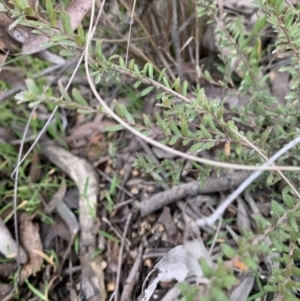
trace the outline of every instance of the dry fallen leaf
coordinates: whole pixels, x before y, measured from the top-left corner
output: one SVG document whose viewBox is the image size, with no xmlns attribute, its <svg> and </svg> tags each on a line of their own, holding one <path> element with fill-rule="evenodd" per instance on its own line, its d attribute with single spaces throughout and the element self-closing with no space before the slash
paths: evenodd
<svg viewBox="0 0 300 301">
<path fill-rule="evenodd" d="M 241 234 L 244 234 L 245 231 L 247 231 L 251 230 L 251 222 L 250 220 L 247 212 L 249 211 L 246 206 L 243 199 L 239 197 L 238 200 L 238 204 L 237 221 L 238 227 Z"/>
<path fill-rule="evenodd" d="M 92 2 L 91 0 L 85 1 L 87 0 L 73 0 L 69 6 L 66 11 L 69 14 L 71 23 L 71 27 L 73 31 L 77 29 L 85 15 L 90 9 L 92 6 Z M 32 54 L 40 51 L 46 49 L 44 48 L 46 47 L 42 48 L 42 45 L 49 42 L 49 38 L 45 35 L 35 35 L 31 34 L 30 38 L 29 38 L 27 43 L 23 44 L 22 50 L 22 54 Z M 61 27 L 61 22 L 58 22 L 58 27 Z"/>
<path fill-rule="evenodd" d="M 26 88 L 26 84 L 22 74 L 20 76 L 20 71 L 13 72 L 8 70 L 2 70 L 0 74 L 0 81 L 2 81 L 10 85 L 14 88 L 17 88 L 21 90 L 25 90 Z"/>
<path fill-rule="evenodd" d="M 14 239 L 13 239 L 11 234 L 4 223 L 0 217 L 0 251 L 4 256 L 12 258 L 16 258 L 17 257 L 18 247 Z M 20 245 L 20 263 L 26 263 L 28 259 L 27 255 L 22 247 Z"/>
<path fill-rule="evenodd" d="M 254 279 L 255 279 L 253 275 L 250 274 L 246 276 L 246 277 L 240 284 L 233 292 L 230 297 L 230 301 L 246 301 L 252 289 L 254 283 Z"/>
<path fill-rule="evenodd" d="M 29 258 L 29 262 L 25 265 L 23 267 L 21 271 L 20 279 L 21 283 L 31 275 L 40 270 L 43 263 L 43 258 L 33 251 L 38 251 L 43 252 L 43 248 L 40 237 L 39 232 L 39 226 L 33 223 L 31 219 L 27 213 L 23 212 L 20 216 L 19 220 L 20 224 L 20 228 L 19 233 L 21 242 L 28 254 Z"/>
<path fill-rule="evenodd" d="M 96 134 L 105 132 L 105 127 L 108 126 L 112 126 L 116 125 L 115 123 L 108 121 L 91 121 L 93 122 L 88 122 L 73 129 L 71 134 L 65 138 L 67 142 L 70 142 L 76 140 L 84 139 Z"/>
<path fill-rule="evenodd" d="M 13 38 L 11 36 L 7 30 L 8 26 L 13 22 L 13 20 L 7 16 L 7 14 L 0 12 L 0 50 L 7 50 L 11 51 L 15 49 L 16 47 L 20 45 L 20 43 Z"/>
<path fill-rule="evenodd" d="M 213 267 L 213 264 L 211 258 L 202 241 L 200 240 L 195 240 L 184 243 L 184 245 L 180 245 L 170 250 L 168 254 L 164 256 L 162 260 L 157 263 L 152 271 L 148 275 L 145 281 L 146 281 L 155 270 L 158 274 L 143 293 L 143 295 L 140 301 L 148 301 L 151 297 L 160 281 L 170 281 L 175 279 L 179 282 L 184 281 L 187 277 L 192 276 L 196 276 L 198 282 L 203 277 L 203 273 L 201 268 L 199 264 L 199 259 L 205 259 L 209 266 Z"/>
</svg>

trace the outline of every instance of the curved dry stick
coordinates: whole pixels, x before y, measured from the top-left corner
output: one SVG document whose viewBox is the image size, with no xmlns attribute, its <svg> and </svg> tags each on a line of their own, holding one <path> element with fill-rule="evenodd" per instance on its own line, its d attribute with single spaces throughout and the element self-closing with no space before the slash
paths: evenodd
<svg viewBox="0 0 300 301">
<path fill-rule="evenodd" d="M 267 166 L 263 165 L 259 166 L 254 166 L 235 164 L 228 163 L 215 161 L 198 157 L 193 155 L 187 154 L 162 144 L 144 135 L 125 122 L 125 121 L 112 111 L 112 110 L 104 101 L 99 94 L 94 84 L 90 74 L 89 67 L 89 51 L 85 51 L 85 65 L 86 75 L 91 89 L 94 95 L 97 99 L 100 104 L 110 116 L 114 119 L 126 129 L 136 136 L 140 138 L 148 143 L 165 151 L 180 157 L 200 163 L 219 167 L 243 170 L 279 170 L 299 171 L 300 169 L 299 167 L 289 166 Z M 97 26 L 97 22 L 95 22 L 95 26 L 93 27 L 94 14 L 95 8 L 95 0 L 93 2 L 91 13 L 91 18 L 89 30 L 87 36 L 87 40 L 86 45 L 90 45 L 92 38 Z"/>
<path fill-rule="evenodd" d="M 49 160 L 63 171 L 73 180 L 78 188 L 80 196 L 79 205 L 80 214 L 79 217 L 81 230 L 80 249 L 81 256 L 90 256 L 96 249 L 94 233 L 96 223 L 96 219 L 95 215 L 97 202 L 97 197 L 99 193 L 98 180 L 97 174 L 92 166 L 89 162 L 82 158 L 75 156 L 68 151 L 56 145 L 51 141 L 40 142 L 41 151 L 46 155 Z"/>
<path fill-rule="evenodd" d="M 98 272 L 102 270 L 98 258 L 91 259 L 96 249 L 97 219 L 96 215 L 97 207 L 97 199 L 99 192 L 99 187 L 97 174 L 92 165 L 87 160 L 75 156 L 66 150 L 56 145 L 51 141 L 44 141 L 40 143 L 41 149 L 50 161 L 64 171 L 75 183 L 78 188 L 80 194 L 79 205 L 79 218 L 81 230 L 80 241 L 80 256 L 82 268 L 82 275 L 81 286 L 83 293 L 88 301 L 90 297 L 97 296 L 98 300 L 105 300 L 104 278 L 102 274 Z"/>
</svg>

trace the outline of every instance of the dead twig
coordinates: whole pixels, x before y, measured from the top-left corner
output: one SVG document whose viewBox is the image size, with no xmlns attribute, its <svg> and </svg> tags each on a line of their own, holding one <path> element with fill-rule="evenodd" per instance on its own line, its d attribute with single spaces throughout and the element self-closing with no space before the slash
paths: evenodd
<svg viewBox="0 0 300 301">
<path fill-rule="evenodd" d="M 131 221 L 132 214 L 130 213 L 127 218 L 122 238 L 120 250 L 118 260 L 118 265 L 116 281 L 116 286 L 114 298 L 115 301 L 118 301 L 119 285 L 120 281 L 122 264 L 123 260 L 122 259 L 125 242 L 126 237 L 130 221 Z"/>
<path fill-rule="evenodd" d="M 233 172 L 233 173 L 219 178 L 213 177 L 208 177 L 202 188 L 199 181 L 194 181 L 190 183 L 184 184 L 174 187 L 170 190 L 158 193 L 154 195 L 148 199 L 141 202 L 139 206 L 140 212 L 143 217 L 165 206 L 182 199 L 188 197 L 192 197 L 202 193 L 210 193 L 229 190 L 231 188 L 236 187 L 242 183 L 249 176 L 249 172 Z"/>
<path fill-rule="evenodd" d="M 124 288 L 121 295 L 120 301 L 127 301 L 132 300 L 132 294 L 137 277 L 137 276 L 139 272 L 140 265 L 142 261 L 143 250 L 143 246 L 142 243 L 139 247 L 137 256 L 135 261 L 124 284 Z"/>
<path fill-rule="evenodd" d="M 212 225 L 222 216 L 224 212 L 228 207 L 247 187 L 256 179 L 260 176 L 263 171 L 259 170 L 253 173 L 243 181 L 241 185 L 221 204 L 213 214 L 206 218 L 197 220 L 198 226 L 207 225 Z M 285 153 L 292 148 L 297 145 L 300 141 L 300 136 L 298 136 L 282 148 L 261 166 L 266 168 L 272 164 Z M 278 221 L 275 227 L 276 227 L 286 219 L 288 214 L 300 208 L 300 202 L 292 209 L 287 211 Z M 273 227 L 269 227 L 264 234 L 265 237 L 273 228 Z"/>
</svg>

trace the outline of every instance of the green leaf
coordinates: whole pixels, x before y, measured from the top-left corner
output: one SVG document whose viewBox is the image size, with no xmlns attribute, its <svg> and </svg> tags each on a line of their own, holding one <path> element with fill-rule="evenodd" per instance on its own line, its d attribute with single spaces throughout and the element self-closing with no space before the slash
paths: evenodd
<svg viewBox="0 0 300 301">
<path fill-rule="evenodd" d="M 110 61 L 113 60 L 120 57 L 119 56 L 118 54 L 114 54 L 110 57 L 109 58 L 108 60 Z"/>
<path fill-rule="evenodd" d="M 159 142 L 164 145 L 167 145 L 170 139 L 171 138 L 167 137 L 166 138 L 160 141 Z"/>
<path fill-rule="evenodd" d="M 142 82 L 143 81 L 136 81 L 133 86 L 136 90 L 140 85 Z"/>
<path fill-rule="evenodd" d="M 149 136 L 154 132 L 150 131 L 142 131 L 141 133 L 146 136 Z"/>
<path fill-rule="evenodd" d="M 290 11 L 286 14 L 285 19 L 285 26 L 288 30 L 292 24 L 292 23 L 294 19 L 294 13 Z"/>
<path fill-rule="evenodd" d="M 81 114 L 85 114 L 85 115 L 93 113 L 90 111 L 92 110 L 85 109 L 87 110 L 83 109 L 79 108 L 78 110 L 77 108 L 77 112 Z"/>
<path fill-rule="evenodd" d="M 262 134 L 260 140 L 259 147 L 263 149 L 264 149 L 265 145 L 266 142 L 268 138 L 272 131 L 272 127 L 270 126 L 266 128 L 266 129 Z"/>
<path fill-rule="evenodd" d="M 235 149 L 235 153 L 236 151 L 237 155 L 240 155 L 242 151 L 242 147 L 241 144 L 237 144 L 237 145 Z"/>
<path fill-rule="evenodd" d="M 72 101 L 69 95 L 68 94 L 68 93 L 63 86 L 59 85 L 59 89 L 61 94 L 65 100 L 65 101 L 72 102 Z"/>
<path fill-rule="evenodd" d="M 141 73 L 142 73 L 142 75 L 146 76 L 149 66 L 149 65 L 148 61 L 144 66 L 144 67 Z"/>
<path fill-rule="evenodd" d="M 178 77 L 175 81 L 173 85 L 172 84 L 172 88 L 174 88 L 176 92 L 179 92 L 180 88 L 180 77 Z"/>
<path fill-rule="evenodd" d="M 168 81 L 166 77 L 161 78 L 163 79 L 164 84 L 167 88 L 171 89 L 171 88 Z"/>
<path fill-rule="evenodd" d="M 119 116 L 123 117 L 130 123 L 135 124 L 135 120 L 134 119 L 128 111 L 126 107 L 122 104 L 120 104 L 116 103 L 116 110 L 119 115 Z"/>
<path fill-rule="evenodd" d="M 46 0 L 46 3 L 45 3 L 48 19 L 50 20 L 51 26 L 56 27 L 57 23 L 56 18 L 56 13 L 53 7 L 53 3 L 52 0 Z"/>
<path fill-rule="evenodd" d="M 153 86 L 149 86 L 151 87 L 148 87 L 141 92 L 141 96 L 145 96 L 151 92 L 155 87 Z"/>
<path fill-rule="evenodd" d="M 285 213 L 285 209 L 277 202 L 276 201 L 272 201 L 271 204 L 271 206 L 273 213 L 279 216 Z"/>
<path fill-rule="evenodd" d="M 95 76 L 95 84 L 97 84 L 101 81 L 102 75 L 103 74 L 99 73 Z"/>
<path fill-rule="evenodd" d="M 95 52 L 96 56 L 99 61 L 102 61 L 103 57 L 102 50 L 102 40 L 98 39 L 97 39 L 95 48 Z"/>
<path fill-rule="evenodd" d="M 209 142 L 205 142 L 205 143 L 203 142 L 197 143 L 192 146 L 191 147 L 188 151 L 192 153 L 196 152 L 198 153 L 205 150 L 209 149 L 215 145 L 215 142 L 211 141 Z"/>
<path fill-rule="evenodd" d="M 205 277 L 209 279 L 210 278 L 212 277 L 213 273 L 213 271 L 210 265 L 209 265 L 207 260 L 203 258 L 200 258 L 200 265 L 202 270 Z"/>
<path fill-rule="evenodd" d="M 123 126 L 119 124 L 118 125 L 110 126 L 112 125 L 106 126 L 105 126 L 104 130 L 107 132 L 114 132 L 118 131 L 123 130 Z"/>
<path fill-rule="evenodd" d="M 147 115 L 143 114 L 143 118 L 144 124 L 146 127 L 151 128 L 151 123 L 149 117 Z"/>
<path fill-rule="evenodd" d="M 173 145 L 177 142 L 178 138 L 181 138 L 178 136 L 172 136 L 168 144 L 172 146 Z"/>
<path fill-rule="evenodd" d="M 175 135 L 180 136 L 181 136 L 181 132 L 179 130 L 175 122 L 171 122 L 171 127 L 170 125 L 171 129 Z"/>
<path fill-rule="evenodd" d="M 153 79 L 153 66 L 150 62 L 149 65 L 148 72 L 150 79 Z"/>
<path fill-rule="evenodd" d="M 72 91 L 72 95 L 73 97 L 76 101 L 78 103 L 81 105 L 86 106 L 88 106 L 88 104 L 82 96 L 80 92 L 75 88 L 73 88 Z"/>
<path fill-rule="evenodd" d="M 223 118 L 224 110 L 223 106 L 220 106 L 216 113 L 216 117 L 220 120 L 224 119 Z"/>
<path fill-rule="evenodd" d="M 200 127 L 201 131 L 203 135 L 206 139 L 210 139 L 214 138 L 212 136 L 207 130 L 203 124 L 201 124 Z"/>
<path fill-rule="evenodd" d="M 209 112 L 211 112 L 211 107 L 209 103 L 208 102 L 207 98 L 205 94 L 202 94 L 201 101 L 201 105 L 202 103 L 203 108 Z"/>
<path fill-rule="evenodd" d="M 189 133 L 187 120 L 183 118 L 181 121 L 181 132 L 184 137 L 189 137 Z"/>
<path fill-rule="evenodd" d="M 135 73 L 138 75 L 140 74 L 140 71 L 137 65 L 135 64 L 134 63 L 134 68 L 133 68 Z"/>
<path fill-rule="evenodd" d="M 204 74 L 205 78 L 209 81 L 213 81 L 212 78 L 210 74 L 206 69 L 204 72 Z"/>
<path fill-rule="evenodd" d="M 195 143 L 197 144 L 192 145 L 188 151 L 189 152 L 193 153 L 196 152 L 201 151 L 205 143 L 201 142 L 199 143 Z"/>
<path fill-rule="evenodd" d="M 166 71 L 166 68 L 163 68 L 159 75 L 158 80 L 158 82 L 160 82 L 164 76 Z"/>
<path fill-rule="evenodd" d="M 279 13 L 283 10 L 285 2 L 285 0 L 276 0 L 272 3 L 274 3 L 274 6 L 278 13 Z"/>
<path fill-rule="evenodd" d="M 222 251 L 226 257 L 230 259 L 234 257 L 236 255 L 236 251 L 233 248 L 226 244 L 221 244 L 221 247 Z"/>
<path fill-rule="evenodd" d="M 60 49 L 59 55 L 66 57 L 72 57 L 76 55 L 71 51 L 66 49 L 62 49 L 61 51 Z"/>
<path fill-rule="evenodd" d="M 164 132 L 167 126 L 166 122 L 163 120 L 162 119 L 158 113 L 156 113 L 157 126 L 158 125 Z"/>
<path fill-rule="evenodd" d="M 295 276 L 299 277 L 300 275 L 300 269 L 294 265 L 292 265 L 292 275 Z"/>
<path fill-rule="evenodd" d="M 27 79 L 26 80 L 26 85 L 29 91 L 38 96 L 39 94 L 40 96 L 41 92 L 35 83 L 35 81 L 29 78 Z"/>
<path fill-rule="evenodd" d="M 73 36 L 73 31 L 71 25 L 70 17 L 68 13 L 63 11 L 61 14 L 61 20 L 64 31 L 70 35 Z"/>
<path fill-rule="evenodd" d="M 135 63 L 134 59 L 132 59 L 129 64 L 128 69 L 131 71 L 133 71 L 134 65 L 134 61 Z"/>
<path fill-rule="evenodd" d="M 122 69 L 123 69 L 127 68 L 125 66 L 125 62 L 123 58 L 123 57 L 120 56 L 119 59 L 119 64 Z"/>
<path fill-rule="evenodd" d="M 183 83 L 182 95 L 186 97 L 188 88 L 188 82 L 185 80 Z"/>
<path fill-rule="evenodd" d="M 85 34 L 81 23 L 77 29 L 78 35 L 78 39 L 77 43 L 82 46 L 84 45 L 85 41 Z"/>
<path fill-rule="evenodd" d="M 47 294 L 45 294 L 41 292 L 37 289 L 26 279 L 25 278 L 25 282 L 29 290 L 31 291 L 41 300 L 47 301 L 48 299 L 46 295 Z"/>
<path fill-rule="evenodd" d="M 57 35 L 50 37 L 50 41 L 55 42 L 63 41 L 64 40 L 68 40 L 69 38 L 68 36 L 64 35 Z"/>
</svg>

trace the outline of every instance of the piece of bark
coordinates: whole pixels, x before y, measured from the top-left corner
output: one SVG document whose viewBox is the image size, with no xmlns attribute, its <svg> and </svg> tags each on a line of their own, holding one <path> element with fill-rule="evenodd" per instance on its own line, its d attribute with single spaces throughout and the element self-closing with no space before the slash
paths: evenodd
<svg viewBox="0 0 300 301">
<path fill-rule="evenodd" d="M 199 181 L 193 181 L 193 182 L 176 186 L 169 190 L 162 192 L 158 193 L 147 199 L 142 201 L 139 205 L 139 208 L 141 216 L 146 216 L 151 213 L 165 206 L 182 199 L 188 197 L 193 197 L 199 194 L 204 193 L 209 193 L 225 191 L 236 187 L 242 183 L 250 174 L 249 172 L 240 171 L 234 172 L 218 178 L 216 177 L 208 177 L 205 181 L 202 188 Z"/>
</svg>

